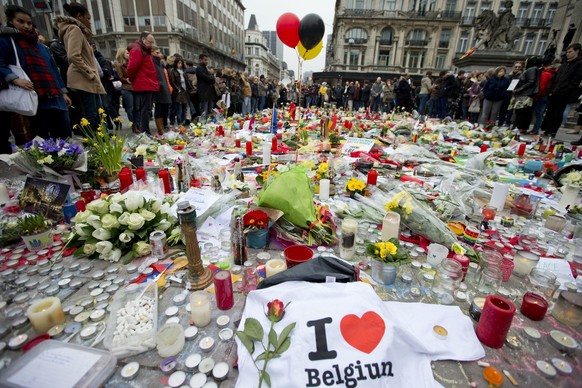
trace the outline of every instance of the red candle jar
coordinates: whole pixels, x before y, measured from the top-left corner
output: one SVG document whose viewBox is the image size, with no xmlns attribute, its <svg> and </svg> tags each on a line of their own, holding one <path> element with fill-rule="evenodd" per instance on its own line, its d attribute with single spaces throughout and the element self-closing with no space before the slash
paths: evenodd
<svg viewBox="0 0 582 388">
<path fill-rule="evenodd" d="M 77 212 L 81 212 L 86 210 L 86 204 L 84 200 L 80 200 L 76 202 L 75 205 Z"/>
<path fill-rule="evenodd" d="M 217 132 L 218 136 L 223 137 L 224 137 L 225 133 L 224 132 L 223 127 L 224 126 L 220 125 Z"/>
<path fill-rule="evenodd" d="M 482 144 L 481 148 L 480 149 L 480 153 L 483 153 L 487 151 L 488 149 L 488 144 Z"/>
<path fill-rule="evenodd" d="M 488 295 L 486 299 L 476 330 L 477 337 L 483 344 L 492 348 L 501 348 L 505 341 L 513 319 L 516 309 L 515 305 L 510 301 L 502 297 L 495 295 Z"/>
<path fill-rule="evenodd" d="M 484 216 L 484 220 L 487 221 L 495 219 L 496 211 L 495 207 L 489 206 L 487 206 L 483 208 L 482 213 Z"/>
<path fill-rule="evenodd" d="M 276 136 L 273 136 L 271 142 L 272 142 L 271 149 L 272 152 L 276 152 L 278 148 L 278 140 Z"/>
<path fill-rule="evenodd" d="M 251 141 L 247 141 L 246 144 L 246 153 L 247 157 L 252 155 L 253 146 Z"/>
<path fill-rule="evenodd" d="M 544 318 L 548 308 L 548 304 L 546 300 L 541 295 L 534 293 L 530 292 L 526 292 L 523 297 L 521 309 L 520 310 L 523 315 L 529 318 L 534 321 L 539 321 Z"/>
<path fill-rule="evenodd" d="M 526 148 L 526 144 L 525 143 L 521 143 L 518 148 L 517 156 L 524 156 Z"/>
<path fill-rule="evenodd" d="M 164 189 L 165 194 L 167 194 L 171 193 L 170 175 L 169 174 L 168 170 L 164 169 L 159 171 L 158 174 L 159 179 L 162 181 Z"/>
<path fill-rule="evenodd" d="M 376 185 L 377 183 L 378 174 L 375 170 L 371 170 L 368 172 L 367 179 L 367 184 L 370 185 Z"/>
<path fill-rule="evenodd" d="M 133 183 L 133 179 L 132 175 L 131 170 L 128 171 L 123 169 L 119 172 L 118 178 L 119 176 L 120 184 L 120 191 L 124 191 L 128 189 Z"/>
<path fill-rule="evenodd" d="M 462 281 L 466 280 L 465 279 L 466 274 L 468 270 L 470 262 L 470 259 L 466 256 L 462 254 L 454 254 L 451 259 L 460 263 L 462 268 L 463 274 L 463 276 Z"/>
<path fill-rule="evenodd" d="M 146 181 L 146 172 L 144 168 L 142 167 L 138 167 L 140 168 L 136 168 L 135 171 L 136 180 L 140 181 L 138 180 Z"/>
<path fill-rule="evenodd" d="M 233 289 L 232 285 L 232 281 L 230 272 L 225 270 L 220 270 L 215 273 L 213 277 L 214 282 L 217 305 L 218 309 L 223 310 L 227 310 L 233 307 L 234 303 Z"/>
<path fill-rule="evenodd" d="M 240 148 L 241 146 L 241 142 L 240 138 L 236 138 L 235 141 L 235 146 L 236 148 Z"/>
</svg>

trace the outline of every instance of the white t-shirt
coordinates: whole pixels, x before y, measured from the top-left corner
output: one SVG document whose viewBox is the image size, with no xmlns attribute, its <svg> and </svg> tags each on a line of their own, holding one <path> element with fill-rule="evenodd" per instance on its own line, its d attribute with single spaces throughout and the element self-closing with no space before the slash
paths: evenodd
<svg viewBox="0 0 582 388">
<path fill-rule="evenodd" d="M 270 360 L 267 368 L 273 388 L 320 387 L 330 386 L 361 387 L 440 387 L 433 377 L 430 361 L 444 359 L 475 360 L 485 356 L 485 351 L 476 337 L 471 320 L 462 314 L 458 307 L 394 302 L 383 302 L 369 285 L 361 282 L 353 283 L 329 283 L 287 282 L 267 289 L 254 291 L 249 294 L 239 328 L 243 330 L 245 318 L 250 317 L 258 319 L 262 324 L 265 334 L 263 342 L 266 346 L 269 322 L 265 315 L 267 302 L 277 298 L 285 303 L 291 302 L 283 319 L 274 326 L 278 334 L 289 324 L 295 322 L 296 326 L 291 335 L 291 347 L 279 358 Z M 236 387 L 248 388 L 258 386 L 258 373 L 248 352 L 237 338 L 239 376 Z M 441 325 L 449 331 L 445 340 L 436 337 L 432 332 L 433 325 Z M 262 347 L 256 344 L 254 358 L 263 352 Z"/>
</svg>

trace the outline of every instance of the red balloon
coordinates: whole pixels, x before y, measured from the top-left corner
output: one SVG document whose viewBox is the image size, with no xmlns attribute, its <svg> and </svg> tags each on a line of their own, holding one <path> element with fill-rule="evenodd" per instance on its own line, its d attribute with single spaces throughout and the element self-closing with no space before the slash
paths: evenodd
<svg viewBox="0 0 582 388">
<path fill-rule="evenodd" d="M 278 18 L 276 26 L 277 35 L 282 42 L 289 47 L 295 48 L 299 42 L 299 32 L 300 19 L 294 14 L 289 12 L 283 14 Z"/>
</svg>

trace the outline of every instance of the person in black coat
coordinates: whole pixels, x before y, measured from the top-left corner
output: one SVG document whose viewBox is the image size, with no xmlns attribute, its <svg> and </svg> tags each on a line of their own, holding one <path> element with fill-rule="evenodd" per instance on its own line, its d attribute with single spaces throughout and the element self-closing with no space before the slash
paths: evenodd
<svg viewBox="0 0 582 388">
<path fill-rule="evenodd" d="M 412 89 L 409 81 L 410 79 L 410 74 L 405 74 L 398 83 L 398 87 L 396 96 L 399 107 L 403 110 L 410 112 L 412 111 Z"/>
<path fill-rule="evenodd" d="M 215 77 L 207 68 L 209 59 L 206 54 L 200 54 L 199 59 L 200 63 L 196 69 L 196 73 L 198 82 L 198 92 L 200 104 L 200 113 L 203 118 L 204 119 L 212 107 L 211 104 L 215 97 L 214 86 L 216 81 Z"/>
</svg>

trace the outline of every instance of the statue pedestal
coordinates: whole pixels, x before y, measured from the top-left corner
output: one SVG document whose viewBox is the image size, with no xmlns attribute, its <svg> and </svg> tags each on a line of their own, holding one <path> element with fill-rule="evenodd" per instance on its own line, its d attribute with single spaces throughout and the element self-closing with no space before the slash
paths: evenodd
<svg viewBox="0 0 582 388">
<path fill-rule="evenodd" d="M 499 66 L 506 66 L 506 73 L 509 73 L 515 61 L 523 61 L 527 58 L 524 54 L 513 51 L 494 50 L 486 49 L 476 50 L 474 54 L 462 60 L 457 59 L 453 60 L 453 64 L 461 70 L 464 70 L 470 72 L 474 70 L 481 71 L 486 71 L 490 68 L 495 68 Z"/>
</svg>

